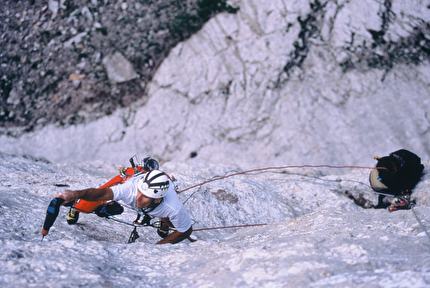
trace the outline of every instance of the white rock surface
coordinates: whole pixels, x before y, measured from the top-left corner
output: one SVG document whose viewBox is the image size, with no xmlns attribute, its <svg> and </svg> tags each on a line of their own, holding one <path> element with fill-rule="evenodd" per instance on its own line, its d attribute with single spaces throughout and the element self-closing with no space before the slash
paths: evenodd
<svg viewBox="0 0 430 288">
<path fill-rule="evenodd" d="M 103 159 L 119 163 L 136 153 L 141 156 L 152 155 L 163 161 L 226 163 L 250 167 L 271 164 L 301 164 L 305 163 L 354 164 L 371 165 L 373 155 L 383 155 L 401 148 L 406 148 L 425 158 L 430 156 L 429 117 L 430 106 L 429 93 L 430 81 L 429 64 L 425 62 L 418 66 L 398 64 L 388 71 L 368 68 L 353 59 L 357 64 L 357 68 L 343 73 L 340 63 L 355 55 L 350 50 L 352 33 L 357 50 L 363 42 L 369 46 L 372 40 L 369 28 L 379 32 L 382 24 L 381 15 L 385 6 L 379 1 L 322 1 L 324 9 L 314 15 L 316 28 L 321 32 L 306 40 L 308 49 L 301 67 L 295 67 L 289 71 L 290 75 L 283 72 L 288 62 L 294 61 L 294 42 L 301 46 L 299 18 L 303 22 L 311 13 L 309 1 L 268 1 L 244 0 L 234 2 L 241 8 L 237 14 L 221 14 L 208 22 L 201 31 L 175 48 L 161 66 L 148 88 L 149 101 L 143 106 L 137 104 L 94 122 L 62 129 L 53 125 L 18 138 L 0 137 L 2 151 L 30 154 L 57 162 L 80 161 Z M 393 1 L 391 9 L 392 20 L 385 36 L 394 41 L 407 36 L 420 21 L 430 19 L 429 10 L 422 1 Z M 189 158 L 194 151 L 198 157 Z"/>
<path fill-rule="evenodd" d="M 196 231 L 192 233 L 198 242 L 191 243 L 187 240 L 175 245 L 153 245 L 160 239 L 153 228 L 138 228 L 140 237 L 135 244 L 126 244 L 132 228 L 94 215 L 81 214 L 78 224 L 69 226 L 65 218 L 68 209 L 63 207 L 49 234 L 42 241 L 41 230 L 48 204 L 55 193 L 65 189 L 76 189 L 99 186 L 115 175 L 116 167 L 101 161 L 63 164 L 48 164 L 33 158 L 0 153 L 0 265 L 0 287 L 260 287 L 428 287 L 430 283 L 430 241 L 421 226 L 430 228 L 430 198 L 428 168 L 413 194 L 417 200 L 416 212 L 421 222 L 420 226 L 411 210 L 390 212 L 386 210 L 364 209 L 354 204 L 344 192 L 363 197 L 374 203 L 377 197 L 368 186 L 368 169 L 343 169 L 334 176 L 332 169 L 295 169 L 273 170 L 234 176 L 191 189 L 179 194 L 194 221 L 193 229 L 252 224 L 268 224 L 263 226 Z M 241 168 L 233 166 L 210 165 L 200 166 L 169 162 L 161 167 L 177 179 L 177 187 L 181 190 L 218 176 L 230 175 Z M 120 218 L 132 222 L 136 215 L 127 208 Z M 425 160 L 424 165 L 429 168 L 430 162 Z"/>
<path fill-rule="evenodd" d="M 173 50 L 158 71 L 148 89 L 149 100 L 87 124 L 60 128 L 52 125 L 16 138 L 0 135 L 0 287 L 426 287 L 430 286 L 430 241 L 422 227 L 430 229 L 429 150 L 430 73 L 427 61 L 419 65 L 396 64 L 391 70 L 371 69 L 354 58 L 356 68 L 343 73 L 340 63 L 358 54 L 351 53 L 351 36 L 354 32 L 355 50 L 365 41 L 369 46 L 373 39 L 367 29 L 379 31 L 382 25 L 380 14 L 385 11 L 382 1 L 320 1 L 327 6 L 314 17 L 320 33 L 306 39 L 308 50 L 302 49 L 303 63 L 284 72 L 287 63 L 296 63 L 294 42 L 301 46 L 299 16 L 302 21 L 310 15 L 311 7 L 308 1 L 292 1 L 236 0 L 240 10 L 236 15 L 221 14 L 208 22 L 202 30 Z M 159 238 L 152 228 L 140 228 L 138 243 L 125 244 L 131 231 L 129 227 L 90 215 L 82 215 L 77 225 L 69 226 L 64 219 L 68 209 L 63 208 L 48 236 L 41 242 L 41 230 L 47 206 L 54 194 L 66 188 L 75 189 L 100 186 L 115 175 L 118 166 L 125 165 L 132 155 L 156 157 L 168 173 L 176 177 L 179 191 L 212 178 L 252 168 L 293 164 L 333 164 L 374 166 L 374 155 L 383 156 L 402 147 L 417 153 L 424 160 L 425 174 L 413 193 L 418 202 L 414 210 L 390 212 L 384 210 L 364 209 L 356 205 L 348 196 L 365 199 L 368 205 L 376 204 L 377 198 L 368 185 L 369 169 L 287 169 L 245 174 L 210 183 L 179 194 L 195 222 L 194 229 L 247 224 L 268 224 L 256 227 L 195 231 L 196 243 L 185 241 L 176 245 L 153 245 Z M 386 37 L 396 41 L 411 34 L 415 25 L 430 19 L 427 1 L 390 1 L 393 18 L 387 28 Z M 127 209 L 121 218 L 128 221 L 134 220 L 135 214 Z M 39 156 L 54 162 L 50 165 Z"/>
</svg>

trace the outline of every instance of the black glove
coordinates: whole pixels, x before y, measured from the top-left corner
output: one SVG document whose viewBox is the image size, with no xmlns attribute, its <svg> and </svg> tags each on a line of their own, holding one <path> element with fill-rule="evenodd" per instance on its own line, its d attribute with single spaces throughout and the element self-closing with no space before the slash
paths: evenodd
<svg viewBox="0 0 430 288">
<path fill-rule="evenodd" d="M 141 217 L 141 213 L 140 215 L 138 212 L 137 217 L 133 222 L 135 225 L 150 226 L 151 226 L 150 222 L 152 218 L 148 215 L 146 214 L 145 213 L 143 218 L 144 219 L 140 220 Z"/>
</svg>

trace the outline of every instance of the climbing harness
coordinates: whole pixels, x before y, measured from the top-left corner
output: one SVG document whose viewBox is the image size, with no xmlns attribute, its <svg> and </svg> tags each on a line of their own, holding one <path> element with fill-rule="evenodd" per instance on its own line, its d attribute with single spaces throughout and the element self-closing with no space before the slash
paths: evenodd
<svg viewBox="0 0 430 288">
<path fill-rule="evenodd" d="M 137 227 L 134 227 L 134 228 L 129 237 L 127 244 L 130 244 L 135 242 L 139 237 L 139 235 L 137 231 Z"/>
</svg>

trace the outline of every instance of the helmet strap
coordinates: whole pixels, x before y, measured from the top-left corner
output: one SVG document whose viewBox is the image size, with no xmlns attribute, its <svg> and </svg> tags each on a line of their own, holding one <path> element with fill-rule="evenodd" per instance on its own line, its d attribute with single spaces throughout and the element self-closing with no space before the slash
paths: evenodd
<svg viewBox="0 0 430 288">
<path fill-rule="evenodd" d="M 160 198 L 162 199 L 158 202 L 155 202 L 156 199 L 152 198 L 151 197 L 151 202 L 147 207 L 143 208 L 141 208 L 141 211 L 145 214 L 152 212 L 155 208 L 163 202 L 163 198 Z"/>
</svg>

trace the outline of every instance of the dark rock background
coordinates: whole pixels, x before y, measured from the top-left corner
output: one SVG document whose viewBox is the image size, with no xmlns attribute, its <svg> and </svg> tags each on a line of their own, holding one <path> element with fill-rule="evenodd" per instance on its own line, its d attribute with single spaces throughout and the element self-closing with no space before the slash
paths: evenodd
<svg viewBox="0 0 430 288">
<path fill-rule="evenodd" d="M 62 125 L 75 124 L 93 120 L 103 115 L 108 115 L 119 107 L 125 107 L 140 99 L 145 101 L 145 87 L 162 61 L 177 43 L 186 39 L 201 28 L 204 23 L 217 13 L 224 11 L 235 13 L 236 9 L 230 6 L 223 0 L 212 1 L 208 0 L 129 1 L 95 0 L 90 1 L 80 0 L 41 1 L 35 0 L 13 1 L 6 0 L 0 4 L 0 43 L 1 47 L 0 62 L 0 125 L 3 134 L 17 135 L 21 131 L 29 131 L 50 123 Z M 131 64 L 137 77 L 120 81 L 112 81 L 108 76 L 103 60 L 118 52 Z"/>
</svg>

